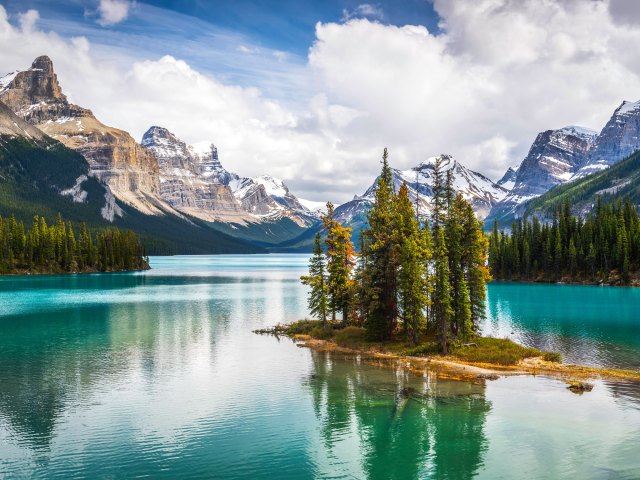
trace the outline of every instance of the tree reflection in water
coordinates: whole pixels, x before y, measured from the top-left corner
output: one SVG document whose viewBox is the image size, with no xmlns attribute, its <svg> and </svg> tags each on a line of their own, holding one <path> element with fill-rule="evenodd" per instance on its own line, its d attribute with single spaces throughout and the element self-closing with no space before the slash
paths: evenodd
<svg viewBox="0 0 640 480">
<path fill-rule="evenodd" d="M 312 397 L 314 410 L 320 424 L 322 441 L 334 467 L 349 463 L 349 457 L 355 454 L 361 474 L 367 478 L 403 479 L 410 478 L 467 479 L 473 477 L 481 466 L 488 442 L 484 430 L 486 417 L 492 405 L 484 397 L 484 386 L 454 380 L 440 380 L 431 375 L 419 376 L 398 368 L 361 368 L 368 361 L 356 356 L 346 356 L 323 352 L 312 352 L 313 372 L 306 381 Z M 353 474 L 353 464 L 348 470 Z"/>
</svg>

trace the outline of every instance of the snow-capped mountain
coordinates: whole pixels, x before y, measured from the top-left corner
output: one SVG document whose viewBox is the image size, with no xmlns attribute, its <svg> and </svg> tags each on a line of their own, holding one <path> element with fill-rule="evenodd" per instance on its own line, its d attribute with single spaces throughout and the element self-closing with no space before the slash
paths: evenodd
<svg viewBox="0 0 640 480">
<path fill-rule="evenodd" d="M 509 194 L 493 208 L 489 216 L 490 222 L 496 217 L 500 223 L 508 223 L 524 214 L 527 202 L 545 193 L 558 185 L 580 179 L 603 170 L 631 155 L 640 148 L 640 101 L 632 102 L 624 101 L 613 113 L 611 117 L 600 133 L 580 127 L 572 126 L 540 133 L 534 142 L 528 154 L 517 171 L 514 185 Z"/>
<path fill-rule="evenodd" d="M 510 218 L 519 216 L 523 204 L 532 199 L 546 192 L 557 185 L 565 183 L 573 177 L 583 164 L 584 160 L 594 143 L 597 133 L 585 128 L 574 126 L 570 126 L 555 130 L 548 130 L 537 135 L 527 155 L 515 173 L 515 179 L 511 167 L 501 181 L 505 187 L 511 179 L 513 186 L 505 197 L 493 207 L 489 215 L 490 221 L 497 217 L 499 221 L 508 222 Z"/>
<path fill-rule="evenodd" d="M 595 140 L 593 147 L 587 156 L 584 163 L 574 177 L 574 179 L 582 178 L 592 173 L 605 169 L 630 155 L 640 148 L 640 101 L 636 102 L 624 101 L 614 112 L 612 116 Z"/>
<path fill-rule="evenodd" d="M 405 170 L 392 169 L 392 174 L 394 187 L 397 191 L 404 181 L 408 184 L 410 197 L 416 206 L 419 215 L 424 216 L 428 215 L 431 209 L 433 174 L 434 165 L 437 158 L 441 158 L 443 171 L 453 170 L 454 182 L 454 189 L 471 202 L 478 218 L 485 218 L 492 207 L 506 195 L 508 191 L 481 174 L 467 168 L 449 155 L 442 155 L 438 157 L 432 157 L 413 168 Z M 336 218 L 340 221 L 345 223 L 362 222 L 366 213 L 371 207 L 373 203 L 378 177 L 362 196 L 357 196 L 351 201 L 339 206 L 336 210 Z"/>
<path fill-rule="evenodd" d="M 217 148 L 212 144 L 207 142 L 189 146 L 165 128 L 153 126 L 144 134 L 141 144 L 153 153 L 158 160 L 160 172 L 160 189 L 162 198 L 178 210 L 201 219 L 241 225 L 264 222 L 275 222 L 284 218 L 289 218 L 302 228 L 315 223 L 317 215 L 303 205 L 289 190 L 282 180 L 267 175 L 256 177 L 242 177 L 225 169 L 219 160 Z"/>
</svg>

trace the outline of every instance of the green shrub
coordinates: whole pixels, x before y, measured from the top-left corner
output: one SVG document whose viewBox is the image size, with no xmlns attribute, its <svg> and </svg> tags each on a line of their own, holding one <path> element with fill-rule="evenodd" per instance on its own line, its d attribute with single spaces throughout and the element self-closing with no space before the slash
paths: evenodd
<svg viewBox="0 0 640 480">
<path fill-rule="evenodd" d="M 523 359 L 532 357 L 543 356 L 544 353 L 536 349 L 522 346 L 508 339 L 500 339 L 488 337 L 479 337 L 473 340 L 473 345 L 461 346 L 454 347 L 451 352 L 452 356 L 465 361 L 480 363 L 489 363 L 501 365 L 514 365 Z"/>
<path fill-rule="evenodd" d="M 543 358 L 545 361 L 554 362 L 558 363 L 561 362 L 561 357 L 560 353 L 554 352 L 543 352 Z"/>
<path fill-rule="evenodd" d="M 427 342 L 407 350 L 404 353 L 404 355 L 409 356 L 415 356 L 417 357 L 422 356 L 426 356 L 435 354 L 439 353 L 440 350 L 437 342 Z"/>
<path fill-rule="evenodd" d="M 330 325 L 327 324 L 323 325 L 317 325 L 311 329 L 310 334 L 312 338 L 324 340 L 330 339 L 333 335 L 333 329 Z"/>
<path fill-rule="evenodd" d="M 322 322 L 318 320 L 299 320 L 287 326 L 286 330 L 286 334 L 292 335 L 301 334 L 310 334 L 314 328 L 321 328 Z"/>
<path fill-rule="evenodd" d="M 365 329 L 360 327 L 350 326 L 335 331 L 334 338 L 335 341 L 338 345 L 346 347 L 354 347 L 360 345 L 364 342 L 365 336 Z"/>
</svg>

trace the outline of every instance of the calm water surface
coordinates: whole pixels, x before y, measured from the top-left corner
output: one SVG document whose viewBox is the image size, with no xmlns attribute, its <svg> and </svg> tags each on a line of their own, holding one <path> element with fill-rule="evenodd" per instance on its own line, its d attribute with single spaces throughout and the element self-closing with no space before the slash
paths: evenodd
<svg viewBox="0 0 640 480">
<path fill-rule="evenodd" d="M 1 278 L 0 283 L 0 477 L 5 478 L 303 478 L 505 478 L 626 478 L 640 479 L 640 389 L 635 384 L 598 382 L 593 392 L 580 396 L 570 393 L 561 382 L 544 378 L 506 378 L 480 385 L 436 379 L 372 365 L 366 359 L 317 353 L 296 346 L 289 340 L 251 334 L 251 330 L 307 316 L 305 293 L 297 278 L 307 269 L 305 255 L 152 257 L 153 271 L 133 274 Z M 640 368 L 640 290 L 611 288 L 491 284 L 485 333 L 510 337 L 528 344 L 561 351 L 568 361 Z"/>
</svg>

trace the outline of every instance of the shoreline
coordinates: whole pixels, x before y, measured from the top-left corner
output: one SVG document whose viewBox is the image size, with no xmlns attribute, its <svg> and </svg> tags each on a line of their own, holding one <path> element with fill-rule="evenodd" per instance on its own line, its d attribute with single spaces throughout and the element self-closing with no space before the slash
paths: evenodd
<svg viewBox="0 0 640 480">
<path fill-rule="evenodd" d="M 111 270 L 107 271 L 93 270 L 82 271 L 66 272 L 37 272 L 30 271 L 6 273 L 0 274 L 0 278 L 7 277 L 17 277 L 21 276 L 28 277 L 55 276 L 83 275 L 96 274 L 119 273 L 125 273 L 142 272 L 150 270 L 152 269 L 149 265 L 147 268 L 143 268 L 122 270 Z"/>
<path fill-rule="evenodd" d="M 419 374 L 424 374 L 427 368 L 439 377 L 472 382 L 495 380 L 503 376 L 526 375 L 543 375 L 555 378 L 568 384 L 570 389 L 575 389 L 581 392 L 590 390 L 590 385 L 585 381 L 597 379 L 640 382 L 640 373 L 632 370 L 612 369 L 565 364 L 546 361 L 539 357 L 527 358 L 512 366 L 484 363 L 466 362 L 450 356 L 442 357 L 434 355 L 428 356 L 408 356 L 386 351 L 381 351 L 374 348 L 359 348 L 343 347 L 332 341 L 312 338 L 310 335 L 297 334 L 289 336 L 298 347 L 311 349 L 316 351 L 333 352 L 358 355 L 365 355 L 371 359 L 390 361 L 395 363 L 394 367 L 399 366 Z"/>
<path fill-rule="evenodd" d="M 527 279 L 523 280 L 501 279 L 495 278 L 487 284 L 496 283 L 519 284 L 530 284 L 553 285 L 589 286 L 598 287 L 611 287 L 636 288 L 640 287 L 640 280 L 634 280 L 628 284 L 609 282 L 575 281 L 563 281 L 541 280 Z"/>
</svg>

